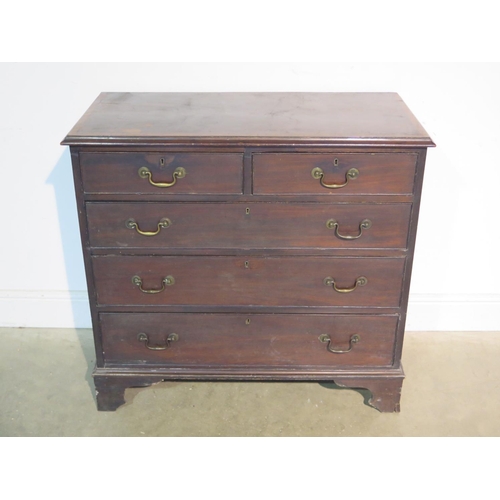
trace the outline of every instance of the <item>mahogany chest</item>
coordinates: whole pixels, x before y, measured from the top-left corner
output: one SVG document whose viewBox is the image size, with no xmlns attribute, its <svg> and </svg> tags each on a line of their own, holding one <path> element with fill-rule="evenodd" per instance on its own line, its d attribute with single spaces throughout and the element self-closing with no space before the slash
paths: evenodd
<svg viewBox="0 0 500 500">
<path fill-rule="evenodd" d="M 371 405 L 385 412 L 398 411 L 403 377 L 401 356 L 426 149 L 435 145 L 396 93 L 102 93 L 61 143 L 70 146 L 97 358 L 94 376 L 99 410 L 114 410 L 124 403 L 125 388 L 147 386 L 164 380 L 329 381 L 342 386 L 371 390 Z"/>
</svg>

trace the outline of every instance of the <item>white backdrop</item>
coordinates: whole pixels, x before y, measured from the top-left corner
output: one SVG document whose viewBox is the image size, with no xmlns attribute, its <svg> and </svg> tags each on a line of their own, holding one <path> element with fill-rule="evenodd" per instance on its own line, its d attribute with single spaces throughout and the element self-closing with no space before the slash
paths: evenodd
<svg viewBox="0 0 500 500">
<path fill-rule="evenodd" d="M 500 139 L 500 63 L 474 64 L 324 63 L 320 64 L 278 63 L 233 64 L 189 63 L 96 63 L 0 64 L 0 161 L 2 186 L 0 204 L 2 220 L 0 230 L 0 326 L 91 327 L 68 150 L 58 144 L 101 91 L 397 91 L 437 144 L 437 148 L 429 150 L 425 177 L 410 299 L 407 330 L 500 330 L 499 200 L 500 162 L 497 146 Z"/>
</svg>

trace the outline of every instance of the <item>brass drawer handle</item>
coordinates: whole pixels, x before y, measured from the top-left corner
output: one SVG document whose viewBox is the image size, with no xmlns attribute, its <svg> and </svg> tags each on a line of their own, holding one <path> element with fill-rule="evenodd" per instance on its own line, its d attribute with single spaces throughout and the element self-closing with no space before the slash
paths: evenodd
<svg viewBox="0 0 500 500">
<path fill-rule="evenodd" d="M 349 349 L 347 350 L 336 350 L 331 347 L 331 339 L 329 335 L 323 334 L 319 336 L 319 340 L 323 343 L 328 343 L 327 348 L 328 351 L 332 353 L 339 354 L 347 353 L 351 351 L 353 347 L 353 345 L 359 342 L 360 340 L 360 336 L 356 334 L 357 335 L 352 335 L 349 342 Z"/>
<path fill-rule="evenodd" d="M 178 178 L 184 178 L 186 174 L 186 170 L 181 167 L 175 169 L 172 175 L 173 179 L 172 182 L 157 182 L 153 181 L 151 172 L 148 167 L 142 166 L 138 171 L 138 175 L 142 178 L 148 178 L 150 184 L 156 187 L 163 188 L 168 188 L 174 186 L 176 183 Z"/>
<path fill-rule="evenodd" d="M 357 278 L 355 283 L 353 287 L 349 288 L 338 288 L 336 285 L 335 280 L 331 277 L 326 277 L 324 280 L 324 285 L 329 286 L 333 286 L 333 288 L 336 292 L 341 293 L 349 293 L 353 291 L 359 286 L 364 286 L 366 285 L 368 281 L 366 277 L 362 276 L 361 276 Z"/>
<path fill-rule="evenodd" d="M 359 223 L 359 234 L 355 236 L 343 235 L 338 232 L 339 227 L 339 223 L 335 219 L 331 219 L 327 221 L 326 226 L 330 229 L 335 229 L 335 235 L 340 238 L 346 240 L 351 240 L 360 238 L 362 234 L 363 230 L 367 230 L 372 226 L 372 222 L 368 219 L 365 219 Z"/>
<path fill-rule="evenodd" d="M 132 277 L 132 283 L 137 286 L 138 286 L 141 292 L 149 294 L 156 294 L 161 292 L 165 290 L 165 286 L 170 286 L 175 284 L 175 280 L 174 277 L 169 275 L 162 280 L 162 288 L 158 289 L 146 289 L 142 288 L 142 279 L 136 275 Z"/>
<path fill-rule="evenodd" d="M 139 228 L 138 224 L 135 220 L 131 218 L 126 221 L 126 227 L 130 229 L 134 229 L 140 234 L 146 236 L 153 236 L 158 235 L 162 228 L 167 228 L 171 225 L 171 221 L 167 218 L 162 218 L 158 223 L 156 231 L 143 231 Z"/>
<path fill-rule="evenodd" d="M 139 333 L 138 338 L 139 342 L 145 342 L 146 347 L 151 350 L 160 351 L 165 350 L 169 348 L 172 342 L 176 342 L 179 338 L 176 333 L 172 333 L 168 335 L 165 340 L 165 345 L 155 345 L 153 346 L 149 344 L 149 338 L 147 334 L 143 333 Z"/>
<path fill-rule="evenodd" d="M 324 187 L 330 189 L 336 189 L 341 188 L 346 186 L 350 180 L 355 180 L 359 176 L 359 172 L 356 168 L 352 168 L 347 171 L 345 178 L 346 178 L 345 183 L 341 184 L 326 184 L 323 179 L 324 179 L 324 173 L 322 169 L 318 167 L 312 168 L 311 174 L 314 179 L 320 180 L 320 184 Z"/>
</svg>

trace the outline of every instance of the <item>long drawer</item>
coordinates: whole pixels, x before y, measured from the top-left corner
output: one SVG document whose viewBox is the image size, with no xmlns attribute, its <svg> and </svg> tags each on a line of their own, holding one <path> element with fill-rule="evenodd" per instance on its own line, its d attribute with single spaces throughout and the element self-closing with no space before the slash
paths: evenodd
<svg viewBox="0 0 500 500">
<path fill-rule="evenodd" d="M 99 318 L 101 323 L 104 357 L 107 364 L 159 365 L 180 366 L 273 366 L 277 367 L 326 366 L 333 368 L 351 366 L 390 366 L 392 361 L 398 316 L 356 315 L 320 315 L 254 314 L 250 315 L 228 314 L 173 314 L 151 313 L 124 314 L 102 313 Z"/>
<path fill-rule="evenodd" d="M 412 194 L 417 154 L 399 153 L 338 153 L 332 154 L 284 153 L 262 153 L 253 155 L 253 194 L 292 194 L 297 195 L 310 194 L 335 196 L 337 194 L 347 195 Z"/>
<path fill-rule="evenodd" d="M 129 256 L 93 256 L 92 260 L 98 301 L 99 305 L 157 305 L 270 306 L 334 306 L 357 307 L 398 307 L 405 257 L 389 258 L 280 257 L 215 257 L 149 256 L 145 257 Z"/>
<path fill-rule="evenodd" d="M 91 247 L 138 248 L 300 248 L 406 248 L 411 204 L 338 204 L 270 203 L 127 203 L 104 202 L 87 204 L 90 243 Z"/>
<path fill-rule="evenodd" d="M 125 153 L 80 153 L 80 161 L 84 192 L 95 194 L 237 194 L 242 193 L 243 179 L 243 155 L 234 153 Z"/>
</svg>

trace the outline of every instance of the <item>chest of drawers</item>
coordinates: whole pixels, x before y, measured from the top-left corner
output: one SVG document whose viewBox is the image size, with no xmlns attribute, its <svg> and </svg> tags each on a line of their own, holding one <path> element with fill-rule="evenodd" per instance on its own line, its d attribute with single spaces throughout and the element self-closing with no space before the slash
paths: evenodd
<svg viewBox="0 0 500 500">
<path fill-rule="evenodd" d="M 114 410 L 124 403 L 125 388 L 146 386 L 165 380 L 210 380 L 329 381 L 345 387 L 370 389 L 370 404 L 382 411 L 398 411 L 403 375 L 401 356 L 420 197 L 427 148 L 435 145 L 396 93 L 102 93 L 64 140 L 71 152 L 97 359 L 94 375 L 99 410 Z"/>
</svg>

